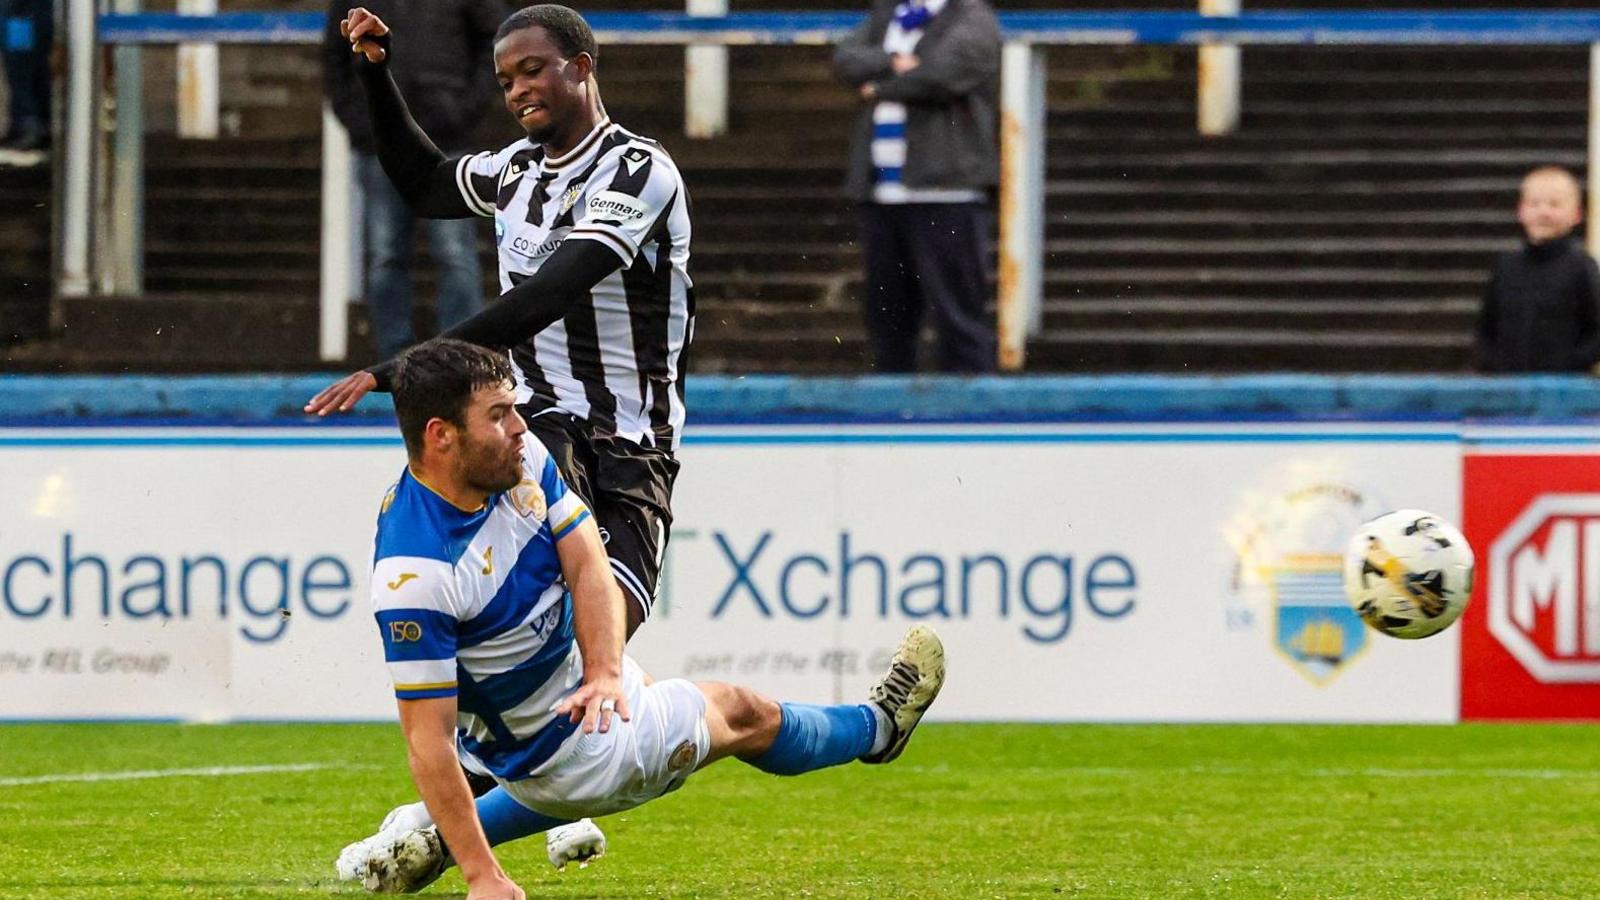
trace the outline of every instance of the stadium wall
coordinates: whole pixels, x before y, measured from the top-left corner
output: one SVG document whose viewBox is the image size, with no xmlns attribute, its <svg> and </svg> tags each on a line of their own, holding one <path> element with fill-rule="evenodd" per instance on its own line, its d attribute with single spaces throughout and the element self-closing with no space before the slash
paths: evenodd
<svg viewBox="0 0 1600 900">
<path fill-rule="evenodd" d="M 937 712 L 946 719 L 1141 721 L 1453 721 L 1466 718 L 1600 718 L 1600 392 L 1590 380 L 1279 376 L 1222 378 L 1131 377 L 970 380 L 695 378 L 674 526 L 655 616 L 630 649 L 657 675 L 739 680 L 794 699 L 829 701 L 858 696 L 909 621 L 934 623 L 950 645 L 952 676 Z M 0 718 L 367 719 L 393 715 L 365 601 L 373 515 L 404 456 L 382 397 L 339 424 L 307 422 L 297 411 L 324 378 L 9 378 L 0 386 Z M 1479 555 L 1479 589 L 1462 625 L 1426 642 L 1400 642 L 1365 630 L 1341 599 L 1338 568 L 1345 538 L 1362 519 L 1404 505 L 1461 520 Z"/>
</svg>

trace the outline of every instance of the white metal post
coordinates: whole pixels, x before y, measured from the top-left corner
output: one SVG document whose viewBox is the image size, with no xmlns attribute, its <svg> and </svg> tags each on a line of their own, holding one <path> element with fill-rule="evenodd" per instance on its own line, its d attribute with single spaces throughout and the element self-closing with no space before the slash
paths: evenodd
<svg viewBox="0 0 1600 900">
<path fill-rule="evenodd" d="M 685 134 L 691 138 L 704 139 L 724 135 L 728 129 L 728 48 L 721 45 L 692 45 L 685 49 Z M 728 14 L 728 0 L 687 0 L 687 13 L 692 16 L 720 17 Z"/>
<path fill-rule="evenodd" d="M 211 139 L 217 138 L 219 131 L 219 55 L 217 44 L 184 44 L 179 44 L 177 56 L 178 98 L 178 133 L 181 137 Z M 177 0 L 177 13 L 185 15 L 215 15 L 217 11 L 217 0 Z"/>
<path fill-rule="evenodd" d="M 322 116 L 322 157 L 321 242 L 319 290 L 320 315 L 319 354 L 323 361 L 343 361 L 348 355 L 348 303 L 350 298 L 351 244 L 351 153 L 348 135 L 328 104 L 324 102 Z"/>
<path fill-rule="evenodd" d="M 118 44 L 113 51 L 115 111 L 109 211 L 110 253 L 109 285 L 112 293 L 126 296 L 142 294 L 144 210 L 144 178 L 142 102 L 143 94 L 142 50 L 137 44 Z M 120 13 L 138 12 L 139 0 L 114 0 L 114 8 Z"/>
<path fill-rule="evenodd" d="M 68 84 L 63 157 L 60 294 L 64 296 L 87 296 L 91 289 L 90 259 L 94 138 L 94 111 L 98 94 L 96 73 L 97 41 L 95 0 L 69 0 L 66 13 Z"/>
<path fill-rule="evenodd" d="M 998 309 L 999 363 L 1002 370 L 1017 371 L 1025 365 L 1027 337 L 1039 330 L 1042 319 L 1046 170 L 1045 159 L 1046 137 L 1045 65 L 1043 47 L 1016 41 L 1005 44 L 1002 56 L 1001 164 L 999 284 Z"/>
<path fill-rule="evenodd" d="M 1589 119 L 1587 169 L 1587 207 L 1586 212 L 1587 248 L 1590 256 L 1600 256 L 1600 222 L 1596 218 L 1600 209 L 1600 43 L 1591 44 L 1590 63 Z"/>
<path fill-rule="evenodd" d="M 1231 134 L 1237 130 L 1241 113 L 1241 49 L 1238 45 L 1206 43 L 1200 46 L 1198 53 L 1198 130 L 1202 135 L 1213 136 Z M 1241 10 L 1241 0 L 1200 0 L 1199 12 L 1207 16 L 1237 16 Z"/>
</svg>

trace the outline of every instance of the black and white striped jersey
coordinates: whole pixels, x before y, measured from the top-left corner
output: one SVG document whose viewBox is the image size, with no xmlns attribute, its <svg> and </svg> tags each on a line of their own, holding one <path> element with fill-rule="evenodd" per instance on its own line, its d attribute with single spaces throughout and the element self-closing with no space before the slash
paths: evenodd
<svg viewBox="0 0 1600 900">
<path fill-rule="evenodd" d="M 668 154 L 656 142 L 628 132 L 606 118 L 573 150 L 558 158 L 547 158 L 543 148 L 524 139 L 501 150 L 463 157 L 456 165 L 456 183 L 469 210 L 494 219 L 502 293 L 534 273 L 565 240 L 590 240 L 611 249 L 623 265 L 593 288 L 590 300 L 510 352 L 519 377 L 518 400 L 536 410 L 558 409 L 587 420 L 596 436 L 616 435 L 647 446 L 676 451 L 685 417 L 683 390 L 684 353 L 693 331 L 693 285 L 688 274 L 691 228 L 688 197 L 682 177 Z"/>
</svg>

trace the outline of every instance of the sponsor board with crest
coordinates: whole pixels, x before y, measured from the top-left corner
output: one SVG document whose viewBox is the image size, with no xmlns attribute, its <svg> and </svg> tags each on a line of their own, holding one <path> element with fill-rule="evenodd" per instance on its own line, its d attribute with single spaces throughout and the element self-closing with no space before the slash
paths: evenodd
<svg viewBox="0 0 1600 900">
<path fill-rule="evenodd" d="M 629 649 L 654 676 L 736 681 L 804 703 L 859 699 L 908 625 L 927 622 L 944 635 L 952 673 L 934 715 L 948 719 L 1132 721 L 1450 721 L 1456 717 L 1458 660 L 1454 634 L 1405 643 L 1360 631 L 1333 600 L 1333 548 L 1369 510 L 1403 501 L 1459 516 L 1460 458 L 1456 443 L 1366 427 L 1032 425 L 700 427 L 688 436 L 656 611 Z M 10 512 L 0 537 L 0 717 L 391 718 L 395 710 L 368 601 L 373 521 L 405 459 L 393 429 L 215 429 L 117 428 L 103 445 L 84 429 L 44 431 L 0 448 L 0 502 Z M 549 515 L 537 485 L 518 485 L 507 500 L 532 519 Z"/>
</svg>

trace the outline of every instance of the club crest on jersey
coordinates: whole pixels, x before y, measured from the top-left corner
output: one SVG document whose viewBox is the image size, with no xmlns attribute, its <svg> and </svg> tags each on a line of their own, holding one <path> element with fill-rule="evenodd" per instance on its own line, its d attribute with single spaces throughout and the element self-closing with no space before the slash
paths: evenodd
<svg viewBox="0 0 1600 900">
<path fill-rule="evenodd" d="M 561 198 L 560 205 L 560 212 L 564 214 L 570 211 L 579 199 L 585 186 L 585 182 L 577 182 L 570 186 Z"/>
<path fill-rule="evenodd" d="M 508 492 L 508 500 L 520 515 L 543 522 L 547 514 L 547 504 L 543 490 L 536 481 L 524 480 Z"/>
</svg>

